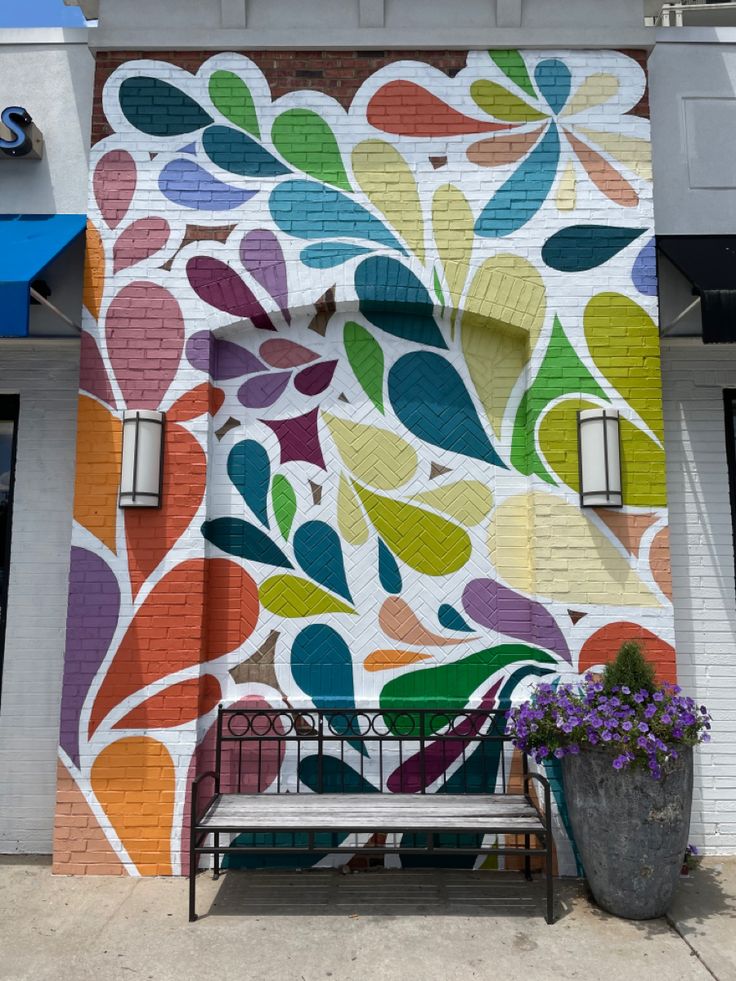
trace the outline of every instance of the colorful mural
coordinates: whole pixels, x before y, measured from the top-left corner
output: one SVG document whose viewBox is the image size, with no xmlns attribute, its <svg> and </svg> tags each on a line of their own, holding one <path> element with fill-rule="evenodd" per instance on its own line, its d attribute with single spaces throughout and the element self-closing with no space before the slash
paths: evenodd
<svg viewBox="0 0 736 981">
<path fill-rule="evenodd" d="M 111 853 L 129 874 L 183 872 L 182 837 L 188 781 L 210 753 L 217 702 L 299 706 L 508 705 L 541 676 L 569 680 L 609 658 L 623 639 L 641 636 L 664 678 L 674 673 L 653 251 L 648 119 L 641 113 L 647 80 L 637 60 L 618 52 L 475 51 L 453 78 L 422 61 L 395 61 L 366 79 L 347 110 L 327 94 L 298 90 L 273 99 L 266 76 L 245 56 L 216 55 L 193 74 L 164 61 L 126 61 L 104 85 L 104 113 L 113 132 L 93 149 L 78 444 L 78 468 L 61 734 L 60 829 L 54 857 L 58 871 L 110 871 Z M 580 509 L 578 498 L 576 411 L 605 404 L 621 411 L 625 509 Z M 158 511 L 121 511 L 116 507 L 123 408 L 160 408 L 166 412 L 163 507 Z M 559 792 L 559 868 L 576 869 Z M 366 758 L 359 769 L 368 787 L 382 782 Z M 84 857 L 87 837 L 96 843 L 100 869 Z"/>
</svg>

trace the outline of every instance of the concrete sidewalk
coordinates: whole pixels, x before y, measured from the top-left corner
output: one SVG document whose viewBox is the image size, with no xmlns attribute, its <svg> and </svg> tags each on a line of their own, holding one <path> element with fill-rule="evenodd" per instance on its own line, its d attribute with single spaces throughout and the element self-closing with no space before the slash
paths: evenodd
<svg viewBox="0 0 736 981">
<path fill-rule="evenodd" d="M 711 861 L 682 884 L 671 924 L 663 920 L 637 923 L 615 919 L 596 909 L 586 898 L 581 883 L 566 880 L 558 888 L 558 922 L 550 927 L 544 923 L 542 882 L 530 886 L 514 874 L 405 871 L 344 874 L 332 871 L 226 874 L 216 884 L 204 873 L 199 879 L 199 922 L 186 923 L 186 883 L 180 879 L 70 878 L 52 876 L 45 860 L 0 857 L 0 977 L 5 981 L 190 981 L 208 981 L 221 975 L 244 981 L 456 981 L 474 979 L 566 979 L 647 981 L 659 977 L 672 981 L 736 981 L 733 927 L 736 904 L 736 861 Z"/>
</svg>

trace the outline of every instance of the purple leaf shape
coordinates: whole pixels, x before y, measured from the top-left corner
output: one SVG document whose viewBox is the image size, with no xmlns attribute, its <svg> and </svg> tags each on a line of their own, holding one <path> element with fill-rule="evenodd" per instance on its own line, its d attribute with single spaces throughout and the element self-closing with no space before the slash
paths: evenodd
<svg viewBox="0 0 736 981">
<path fill-rule="evenodd" d="M 125 228 L 116 241 L 113 248 L 113 271 L 118 272 L 137 263 L 159 251 L 168 241 L 170 229 L 168 222 L 160 217 L 147 217 L 135 221 Z"/>
<path fill-rule="evenodd" d="M 261 329 L 275 331 L 274 326 L 258 300 L 236 271 L 220 260 L 206 256 L 196 256 L 187 263 L 187 274 L 190 284 L 199 297 L 211 306 L 237 317 L 251 319 L 254 325 Z"/>
<path fill-rule="evenodd" d="M 100 556 L 79 547 L 71 547 L 65 666 L 62 695 L 60 730 L 60 745 L 78 767 L 80 762 L 79 745 L 79 723 L 81 711 L 90 687 L 107 652 L 117 626 L 120 603 L 120 591 L 115 575 Z"/>
<path fill-rule="evenodd" d="M 238 392 L 238 400 L 247 408 L 264 408 L 272 405 L 276 402 L 287 386 L 291 375 L 289 371 L 256 375 L 241 386 Z"/>
<path fill-rule="evenodd" d="M 191 159 L 178 159 L 169 162 L 163 169 L 159 177 L 159 187 L 164 196 L 176 204 L 197 210 L 212 211 L 223 211 L 232 210 L 239 207 L 255 195 L 258 191 L 237 188 L 218 180 Z"/>
<path fill-rule="evenodd" d="M 636 288 L 641 294 L 649 296 L 657 296 L 656 250 L 655 239 L 652 238 L 640 251 L 634 263 L 632 270 L 632 280 Z"/>
<path fill-rule="evenodd" d="M 115 409 L 116 404 L 106 369 L 96 341 L 88 332 L 82 330 L 80 350 L 80 388 Z"/>
<path fill-rule="evenodd" d="M 248 350 L 230 341 L 217 339 L 208 331 L 199 331 L 188 339 L 186 347 L 186 356 L 193 367 L 210 375 L 214 381 L 223 381 L 267 370 L 264 364 Z"/>
<path fill-rule="evenodd" d="M 571 660 L 569 647 L 556 621 L 544 606 L 490 579 L 477 579 L 468 583 L 463 593 L 462 601 L 464 609 L 470 618 L 480 625 L 556 653 L 567 661 Z"/>
<path fill-rule="evenodd" d="M 388 790 L 393 793 L 416 793 L 428 787 L 438 779 L 468 748 L 468 740 L 480 734 L 489 715 L 474 714 L 465 718 L 451 727 L 445 737 L 427 744 L 423 752 L 418 753 L 408 759 L 389 776 L 387 783 Z M 495 706 L 495 697 L 504 679 L 499 679 L 484 696 L 478 708 L 489 711 Z"/>
<path fill-rule="evenodd" d="M 291 324 L 291 317 L 288 307 L 288 287 L 286 266 L 281 246 L 275 235 L 267 229 L 255 229 L 246 234 L 241 243 L 240 256 L 244 267 L 253 277 L 273 298 L 279 307 L 287 323 Z"/>
<path fill-rule="evenodd" d="M 322 362 L 306 367 L 295 376 L 295 387 L 302 395 L 313 396 L 321 393 L 329 386 L 337 365 L 337 360 L 336 361 Z"/>
</svg>

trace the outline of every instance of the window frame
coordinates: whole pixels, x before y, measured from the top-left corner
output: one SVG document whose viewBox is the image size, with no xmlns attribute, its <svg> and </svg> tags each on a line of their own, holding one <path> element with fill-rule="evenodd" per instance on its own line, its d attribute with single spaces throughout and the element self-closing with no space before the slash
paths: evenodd
<svg viewBox="0 0 736 981">
<path fill-rule="evenodd" d="M 5 644 L 10 574 L 10 563 L 12 547 L 12 535 L 15 485 L 20 408 L 20 396 L 16 394 L 5 394 L 0 394 L 0 420 L 10 420 L 14 423 L 13 440 L 10 465 L 10 478 L 8 492 L 8 507 L 7 528 L 4 559 L 6 573 L 0 591 L 0 707 L 2 703 L 3 673 L 5 654 Z"/>
</svg>

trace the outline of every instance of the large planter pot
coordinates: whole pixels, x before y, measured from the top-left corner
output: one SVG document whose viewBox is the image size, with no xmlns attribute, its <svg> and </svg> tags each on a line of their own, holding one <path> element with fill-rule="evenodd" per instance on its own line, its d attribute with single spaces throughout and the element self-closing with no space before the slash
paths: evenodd
<svg viewBox="0 0 736 981">
<path fill-rule="evenodd" d="M 677 883 L 688 840 L 693 780 L 692 748 L 682 749 L 678 759 L 666 765 L 661 781 L 653 779 L 647 770 L 635 769 L 615 770 L 611 764 L 617 753 L 594 749 L 563 758 L 563 777 L 566 802 L 574 836 L 593 897 L 602 908 L 618 916 L 631 919 L 648 919 L 663 915 L 670 905 Z"/>
</svg>

